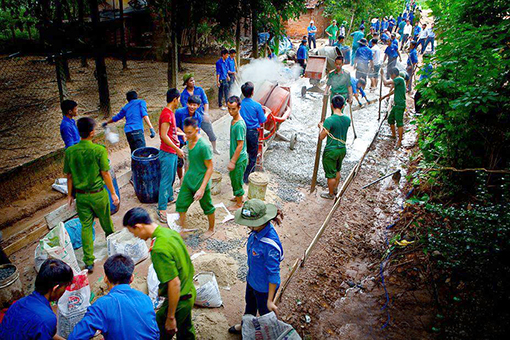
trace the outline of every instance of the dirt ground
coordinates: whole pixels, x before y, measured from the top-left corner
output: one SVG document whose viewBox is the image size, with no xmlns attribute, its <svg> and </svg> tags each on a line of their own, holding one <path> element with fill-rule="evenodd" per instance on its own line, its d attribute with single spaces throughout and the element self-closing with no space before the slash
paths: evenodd
<svg viewBox="0 0 510 340">
<path fill-rule="evenodd" d="M 54 66 L 38 57 L 0 58 L 0 82 L 2 89 L 0 96 L 0 165 L 0 173 L 48 154 L 64 146 L 60 136 L 59 127 L 62 115 L 59 105 L 59 98 Z M 147 60 L 129 60 L 127 70 L 123 70 L 121 61 L 110 58 L 106 60 L 112 114 L 116 114 L 125 103 L 125 93 L 130 90 L 137 90 L 139 98 L 147 100 L 149 112 L 159 111 L 166 105 L 165 96 L 167 85 L 167 63 Z M 101 120 L 105 118 L 98 114 L 99 100 L 93 60 L 89 60 L 89 67 L 81 67 L 80 59 L 70 59 L 69 64 L 71 80 L 66 83 L 70 98 L 79 104 L 79 116 L 89 116 Z M 206 89 L 215 88 L 214 65 L 182 63 L 183 71 L 178 75 L 181 80 L 184 73 L 193 72 L 196 76 L 196 84 Z M 211 100 L 212 107 L 217 107 L 216 100 Z"/>
</svg>

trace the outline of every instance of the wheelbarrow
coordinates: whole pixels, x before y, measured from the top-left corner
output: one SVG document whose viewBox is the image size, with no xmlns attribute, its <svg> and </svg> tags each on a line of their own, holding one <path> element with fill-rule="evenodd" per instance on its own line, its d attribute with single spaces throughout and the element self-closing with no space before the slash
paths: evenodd
<svg viewBox="0 0 510 340">
<path fill-rule="evenodd" d="M 290 87 L 280 86 L 277 84 L 266 81 L 258 90 L 252 98 L 263 106 L 266 116 L 266 122 L 259 127 L 259 141 L 256 168 L 256 170 L 263 170 L 263 155 L 271 141 L 277 138 L 284 141 L 289 142 L 290 149 L 294 151 L 297 140 L 297 134 L 293 132 L 289 139 L 278 132 L 279 126 L 291 116 L 291 96 Z"/>
<path fill-rule="evenodd" d="M 350 62 L 345 60 L 348 58 L 350 54 L 349 48 L 347 47 L 341 49 L 335 46 L 327 46 L 320 48 L 316 51 L 317 55 L 310 55 L 308 61 L 305 71 L 304 76 L 309 79 L 312 86 L 310 89 L 305 86 L 302 87 L 301 94 L 304 97 L 308 91 L 324 94 L 324 90 L 319 87 L 321 80 L 331 71 L 335 69 L 335 60 L 340 55 L 344 55 L 344 64 Z"/>
</svg>

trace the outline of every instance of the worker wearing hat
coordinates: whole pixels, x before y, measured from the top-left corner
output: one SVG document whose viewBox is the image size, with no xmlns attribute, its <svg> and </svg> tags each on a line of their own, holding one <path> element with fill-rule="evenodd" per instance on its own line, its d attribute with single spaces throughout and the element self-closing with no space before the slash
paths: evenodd
<svg viewBox="0 0 510 340">
<path fill-rule="evenodd" d="M 308 41 L 309 49 L 312 49 L 312 41 L 314 50 L 316 47 L 316 38 L 317 28 L 314 24 L 314 21 L 312 20 L 311 19 L 310 24 L 307 28 L 308 37 Z"/>
<path fill-rule="evenodd" d="M 356 71 L 356 79 L 363 79 L 366 81 L 369 71 L 369 70 L 373 68 L 373 54 L 371 49 L 367 46 L 368 44 L 366 39 L 362 38 L 359 42 L 360 47 L 359 47 L 354 56 L 354 64 Z"/>
<path fill-rule="evenodd" d="M 280 264 L 284 257 L 283 250 L 279 237 L 271 221 L 275 221 L 279 226 L 283 217 L 275 205 L 265 203 L 258 199 L 252 199 L 245 202 L 242 208 L 237 210 L 235 214 L 235 222 L 251 229 L 251 233 L 247 242 L 248 269 L 245 299 L 246 304 L 245 311 L 245 315 L 249 314 L 255 316 L 259 315 L 262 316 L 271 312 L 277 312 L 277 308 L 273 300 L 280 283 Z M 241 323 L 230 327 L 229 332 L 236 334 L 241 334 Z"/>
</svg>

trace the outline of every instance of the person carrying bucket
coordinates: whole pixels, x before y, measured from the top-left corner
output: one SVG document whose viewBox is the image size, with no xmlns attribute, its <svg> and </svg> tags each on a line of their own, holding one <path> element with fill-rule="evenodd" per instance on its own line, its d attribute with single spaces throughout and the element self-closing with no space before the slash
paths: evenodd
<svg viewBox="0 0 510 340">
<path fill-rule="evenodd" d="M 76 194 L 76 208 L 82 228 L 83 260 L 86 269 L 91 273 L 94 267 L 94 254 L 93 233 L 92 233 L 94 218 L 98 217 L 101 226 L 105 232 L 106 237 L 114 232 L 114 228 L 110 213 L 110 202 L 108 193 L 104 188 L 105 183 L 111 195 L 113 205 L 119 206 L 119 199 L 114 188 L 112 178 L 109 172 L 110 168 L 107 151 L 105 147 L 92 142 L 95 132 L 96 123 L 93 118 L 83 117 L 78 120 L 77 125 L 81 139 L 79 143 L 66 149 L 65 154 L 63 171 L 67 176 L 68 195 L 67 200 L 70 207 L 73 203 L 73 189 Z"/>
<path fill-rule="evenodd" d="M 351 124 L 350 118 L 341 113 L 345 104 L 345 100 L 343 96 L 339 95 L 334 95 L 331 101 L 331 106 L 333 114 L 322 123 L 317 124 L 320 130 L 319 138 L 322 140 L 327 137 L 327 142 L 323 154 L 323 166 L 328 186 L 328 192 L 323 193 L 319 196 L 326 199 L 334 199 L 337 192 L 340 179 L 342 164 L 344 158 L 346 154 L 346 141 L 348 129 Z"/>
<path fill-rule="evenodd" d="M 242 207 L 244 194 L 245 192 L 243 188 L 243 177 L 247 166 L 248 158 L 246 147 L 246 138 L 247 130 L 245 122 L 240 115 L 241 101 L 238 96 L 231 96 L 228 100 L 227 104 L 229 113 L 232 117 L 232 121 L 230 125 L 230 160 L 227 169 L 228 169 L 234 196 L 235 205 L 229 207 L 229 210 L 236 210 Z"/>
<path fill-rule="evenodd" d="M 247 226 L 251 231 L 250 235 L 247 242 L 248 270 L 245 298 L 245 315 L 249 314 L 255 316 L 259 315 L 262 316 L 272 312 L 277 312 L 277 307 L 274 302 L 275 296 L 280 284 L 280 264 L 284 257 L 283 248 L 278 235 L 272 223 L 272 221 L 279 225 L 282 223 L 283 215 L 274 204 L 267 204 L 258 199 L 252 199 L 245 202 L 242 208 L 237 210 L 235 214 L 235 222 L 241 225 Z M 242 324 L 237 324 L 229 328 L 229 333 L 237 334 L 241 334 Z"/>
</svg>

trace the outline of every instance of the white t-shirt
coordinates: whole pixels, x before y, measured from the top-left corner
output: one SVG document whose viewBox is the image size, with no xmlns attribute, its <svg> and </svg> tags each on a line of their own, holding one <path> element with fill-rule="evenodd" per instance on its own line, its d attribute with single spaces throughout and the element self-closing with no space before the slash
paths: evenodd
<svg viewBox="0 0 510 340">
<path fill-rule="evenodd" d="M 373 64 L 377 66 L 381 64 L 381 51 L 378 45 L 376 44 L 370 49 L 372 50 L 373 58 Z"/>
<path fill-rule="evenodd" d="M 428 29 L 422 29 L 422 30 L 419 35 L 419 39 L 426 39 L 428 34 Z"/>
<path fill-rule="evenodd" d="M 411 35 L 413 27 L 411 26 L 413 25 L 407 24 L 404 28 L 403 34 Z"/>
</svg>

